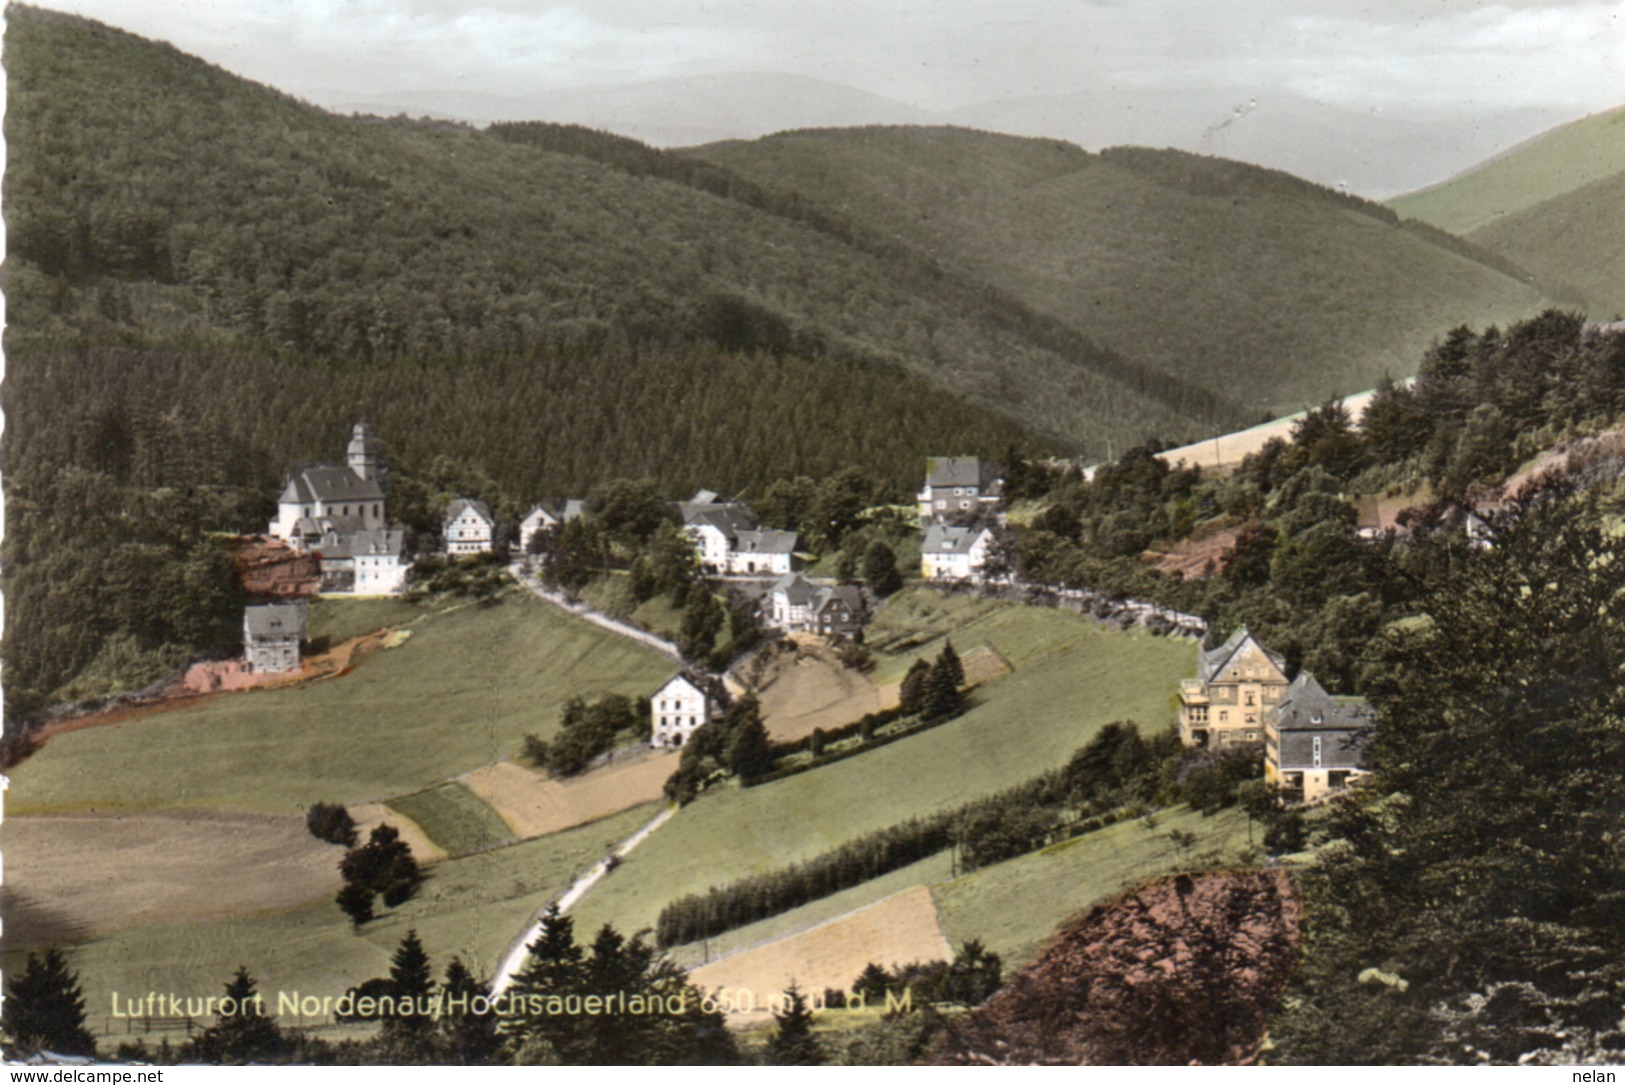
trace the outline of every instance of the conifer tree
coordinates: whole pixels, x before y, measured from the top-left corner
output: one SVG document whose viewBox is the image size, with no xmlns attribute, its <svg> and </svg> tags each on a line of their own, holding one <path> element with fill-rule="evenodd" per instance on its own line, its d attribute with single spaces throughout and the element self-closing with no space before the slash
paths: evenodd
<svg viewBox="0 0 1625 1085">
<path fill-rule="evenodd" d="M 264 1000 L 257 992 L 256 983 L 245 967 L 240 967 L 234 977 L 226 986 L 224 1002 L 215 1022 L 183 1050 L 183 1059 L 196 1059 L 217 1064 L 238 1065 L 254 1062 L 275 1062 L 286 1058 L 292 1047 L 272 1017 L 264 1013 Z"/>
<path fill-rule="evenodd" d="M 911 666 L 902 681 L 899 696 L 899 707 L 906 714 L 913 715 L 922 712 L 925 706 L 925 691 L 927 680 L 931 672 L 931 665 L 923 659 L 917 659 Z"/>
<path fill-rule="evenodd" d="M 444 1055 L 447 1062 L 462 1065 L 490 1065 L 498 1063 L 503 1044 L 498 1029 L 500 1021 L 498 1015 L 488 1007 L 481 1013 L 475 999 L 489 997 L 490 988 L 476 979 L 459 958 L 454 957 L 446 969 L 442 990 L 445 1001 L 445 1013 L 440 1022 Z"/>
<path fill-rule="evenodd" d="M 8 1051 L 14 1055 L 25 1055 L 44 1050 L 60 1054 L 95 1055 L 95 1039 L 85 1027 L 84 1000 L 77 976 L 68 969 L 66 959 L 59 949 L 52 947 L 41 957 L 30 953 L 20 975 L 13 973 L 7 986 L 0 1023 L 4 1028 Z"/>
<path fill-rule="evenodd" d="M 785 1001 L 783 1009 L 774 1011 L 775 1031 L 769 1042 L 769 1059 L 775 1065 L 785 1066 L 796 1065 L 807 1066 L 824 1064 L 825 1057 L 820 1044 L 812 1034 L 813 1013 L 796 982 L 792 981 L 790 987 L 784 991 Z"/>
<path fill-rule="evenodd" d="M 429 1060 L 433 1054 L 434 1017 L 430 1008 L 434 987 L 430 959 L 414 929 L 409 929 L 392 956 L 390 975 L 392 994 L 398 1002 L 397 1011 L 383 1020 L 382 1039 L 399 1048 L 396 1061 L 415 1062 Z"/>
</svg>

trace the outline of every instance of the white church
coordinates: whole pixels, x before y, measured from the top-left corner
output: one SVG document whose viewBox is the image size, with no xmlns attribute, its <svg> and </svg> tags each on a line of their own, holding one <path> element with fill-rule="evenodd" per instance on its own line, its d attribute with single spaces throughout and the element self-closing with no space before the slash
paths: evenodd
<svg viewBox="0 0 1625 1085">
<path fill-rule="evenodd" d="M 386 499 L 389 485 L 386 449 L 366 420 L 355 425 L 344 465 L 317 465 L 294 470 L 278 499 L 278 516 L 269 525 L 268 534 L 299 551 L 315 552 L 321 557 L 322 591 L 358 594 L 397 594 L 404 590 L 410 563 L 405 554 L 405 532 L 387 528 Z"/>
</svg>

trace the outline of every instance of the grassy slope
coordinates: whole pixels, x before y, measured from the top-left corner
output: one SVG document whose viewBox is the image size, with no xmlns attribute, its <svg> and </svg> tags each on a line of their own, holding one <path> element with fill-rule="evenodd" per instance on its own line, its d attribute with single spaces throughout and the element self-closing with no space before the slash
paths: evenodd
<svg viewBox="0 0 1625 1085">
<path fill-rule="evenodd" d="M 325 641 L 334 644 L 388 627 L 407 624 L 425 615 L 420 605 L 401 599 L 348 599 L 329 597 L 316 599 L 310 604 L 308 634 L 311 641 Z"/>
<path fill-rule="evenodd" d="M 1557 128 L 1446 183 L 1388 201 L 1391 207 L 1404 216 L 1417 218 L 1466 237 L 1501 219 L 1578 190 L 1594 182 L 1625 171 L 1625 107 L 1598 114 Z"/>
<path fill-rule="evenodd" d="M 710 941 L 708 948 L 696 943 L 674 948 L 672 958 L 689 967 L 703 962 L 707 950 L 712 958 L 801 931 L 920 885 L 931 886 L 945 936 L 954 947 L 976 938 L 1003 958 L 1007 969 L 1023 965 L 1063 920 L 1135 882 L 1190 866 L 1199 858 L 1217 853 L 1222 861 L 1234 861 L 1249 839 L 1244 815 L 1233 809 L 1210 818 L 1185 809 L 1157 818 L 1157 828 L 1148 831 L 1140 821 L 1125 822 L 1062 844 L 953 878 L 947 852 L 783 914 L 726 933 Z M 1192 832 L 1199 840 L 1188 852 L 1180 852 L 1166 838 L 1176 828 Z"/>
<path fill-rule="evenodd" d="M 5 44 L 9 91 L 7 205 L 15 253 L 44 271 L 145 283 L 121 317 L 149 340 L 198 335 L 292 340 L 319 357 L 433 357 L 444 349 L 482 354 L 552 335 L 587 344 L 617 336 L 698 337 L 695 314 L 716 296 L 739 297 L 787 322 L 798 353 L 891 362 L 931 385 L 1058 433 L 1178 426 L 1181 418 L 1152 399 L 967 313 L 927 275 L 906 270 L 809 227 L 671 182 L 635 177 L 600 163 L 462 132 L 335 118 L 220 72 L 168 48 L 85 22 L 13 7 Z M 29 336 L 72 335 L 78 315 L 55 323 L 39 289 Z M 74 247 L 75 223 L 95 223 L 88 246 Z"/>
<path fill-rule="evenodd" d="M 995 612 L 974 623 L 975 639 L 989 641 L 1016 665 L 1013 674 L 979 693 L 976 705 L 960 719 L 911 738 L 811 772 L 752 789 L 724 788 L 700 798 L 631 855 L 614 879 L 587 896 L 577 913 L 588 927 L 608 921 L 625 931 L 652 925 L 663 905 L 675 897 L 810 857 L 860 835 L 1003 789 L 1060 764 L 1108 721 L 1131 718 L 1153 727 L 1168 719 L 1168 694 L 1192 666 L 1192 646 L 1142 635 L 1106 632 L 1088 621 L 1064 613 L 987 603 Z M 906 602 L 926 593 L 915 590 L 899 597 Z"/>
<path fill-rule="evenodd" d="M 1473 233 L 1472 241 L 1522 264 L 1567 301 L 1585 307 L 1593 318 L 1607 320 L 1625 316 L 1625 203 L 1625 164 L 1617 173 L 1506 216 Z M 1613 127 L 1618 131 L 1621 157 L 1625 159 L 1625 112 L 1621 112 Z"/>
<path fill-rule="evenodd" d="M 1234 862 L 1248 841 L 1247 818 L 1234 808 L 1207 819 L 1189 809 L 1158 817 L 1156 830 L 1147 830 L 1140 821 L 1124 822 L 1062 844 L 971 873 L 933 890 L 944 932 L 953 946 L 976 937 L 1004 958 L 1007 967 L 1025 963 L 1064 918 L 1136 882 L 1190 866 L 1214 852 L 1219 862 Z M 1198 842 L 1187 852 L 1179 852 L 1167 838 L 1177 828 L 1197 834 Z"/>
<path fill-rule="evenodd" d="M 452 855 L 463 854 L 485 846 L 511 840 L 514 834 L 496 813 L 461 783 L 450 782 L 391 800 L 387 805 L 417 824 L 433 841 Z"/>
<path fill-rule="evenodd" d="M 335 996 L 366 979 L 387 974 L 392 953 L 408 929 L 416 929 L 432 959 L 437 979 L 453 955 L 460 955 L 475 973 L 486 976 L 535 911 L 606 854 L 609 843 L 623 839 L 654 814 L 647 806 L 545 838 L 435 865 L 418 898 L 372 922 L 356 936 L 335 904 L 326 900 L 284 913 L 217 922 L 146 926 L 118 932 L 69 952 L 85 992 L 90 1028 L 101 1032 L 113 990 L 125 996 L 154 990 L 201 996 L 217 994 L 239 965 L 246 965 L 274 1004 L 277 990 Z M 16 960 L 3 961 L 9 972 Z"/>
<path fill-rule="evenodd" d="M 1276 172 L 1169 151 L 1121 150 L 1094 156 L 1070 144 L 951 129 L 877 129 L 790 132 L 746 143 L 720 144 L 693 152 L 757 181 L 784 186 L 913 243 L 948 265 L 993 282 L 1131 358 L 1156 364 L 1234 397 L 1238 388 L 1253 388 L 1246 406 L 1280 411 L 1373 385 L 1384 371 L 1404 375 L 1443 326 L 1511 319 L 1534 312 L 1540 301 L 1533 289 L 1373 216 L 1352 201 Z"/>
<path fill-rule="evenodd" d="M 426 619 L 403 646 L 377 654 L 346 677 L 293 689 L 239 694 L 131 723 L 62 734 L 13 773 L 7 808 L 17 813 L 62 810 L 223 806 L 289 810 L 317 801 L 353 802 L 398 796 L 517 753 L 524 733 L 551 734 L 570 695 L 645 694 L 666 676 L 670 666 L 658 656 L 521 592 L 511 592 L 494 608 L 470 606 Z"/>
</svg>

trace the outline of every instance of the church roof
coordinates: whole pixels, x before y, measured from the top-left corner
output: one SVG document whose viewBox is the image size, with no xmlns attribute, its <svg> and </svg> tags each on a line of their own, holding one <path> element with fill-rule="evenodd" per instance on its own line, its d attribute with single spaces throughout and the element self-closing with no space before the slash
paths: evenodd
<svg viewBox="0 0 1625 1085">
<path fill-rule="evenodd" d="M 383 501 L 384 495 L 376 481 L 363 478 L 346 466 L 321 465 L 297 470 L 291 475 L 279 499 L 279 503 L 299 503 L 357 501 Z"/>
</svg>

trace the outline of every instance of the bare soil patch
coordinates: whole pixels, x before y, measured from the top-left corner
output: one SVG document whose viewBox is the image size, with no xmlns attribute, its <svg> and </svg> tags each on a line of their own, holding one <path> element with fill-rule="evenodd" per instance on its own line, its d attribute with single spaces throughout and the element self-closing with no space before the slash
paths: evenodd
<svg viewBox="0 0 1625 1085">
<path fill-rule="evenodd" d="M 772 739 L 783 742 L 798 740 L 821 728 L 827 730 L 855 722 L 863 716 L 896 703 L 895 687 L 890 696 L 865 673 L 845 666 L 828 643 L 818 637 L 798 636 L 785 642 L 791 650 L 782 650 L 770 659 L 756 684 L 764 722 Z"/>
<path fill-rule="evenodd" d="M 113 815 L 10 817 L 3 824 L 5 934 L 6 949 L 29 949 L 146 924 L 169 923 L 283 910 L 336 894 L 341 882 L 338 867 L 343 850 L 315 839 L 308 833 L 302 815 L 209 810 Z"/>
<path fill-rule="evenodd" d="M 794 981 L 804 993 L 817 994 L 828 988 L 848 990 L 870 961 L 889 968 L 915 961 L 948 960 L 952 953 L 940 926 L 929 887 L 920 886 L 800 932 L 731 955 L 691 971 L 690 978 L 700 990 L 721 989 L 734 1005 L 754 1000 L 757 1012 L 736 1015 L 729 1024 L 744 1025 L 763 1019 L 771 1001 Z"/>
<path fill-rule="evenodd" d="M 367 803 L 348 807 L 356 823 L 359 840 L 364 843 L 373 829 L 381 824 L 389 824 L 398 831 L 402 840 L 407 843 L 415 859 L 421 864 L 434 863 L 448 858 L 448 853 L 431 839 L 416 822 L 381 803 Z"/>
<path fill-rule="evenodd" d="M 661 798 L 665 782 L 677 768 L 677 750 L 640 750 L 577 777 L 557 781 L 508 761 L 481 768 L 462 777 L 462 782 L 504 820 L 519 839 L 527 839 L 579 825 Z"/>
</svg>

